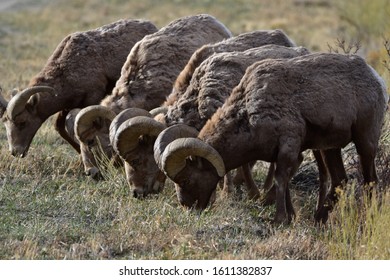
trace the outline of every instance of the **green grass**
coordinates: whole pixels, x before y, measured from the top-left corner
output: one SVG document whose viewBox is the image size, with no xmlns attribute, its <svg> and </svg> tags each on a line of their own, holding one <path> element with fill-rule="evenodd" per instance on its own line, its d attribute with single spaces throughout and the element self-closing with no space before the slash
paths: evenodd
<svg viewBox="0 0 390 280">
<path fill-rule="evenodd" d="M 79 155 L 56 134 L 50 118 L 41 128 L 34 139 L 27 157 L 23 159 L 14 158 L 9 154 L 4 125 L 0 125 L 0 259 L 379 259 L 389 259 L 389 235 L 385 233 L 389 226 L 389 199 L 386 193 L 381 211 L 365 212 L 357 211 L 353 201 L 341 203 L 331 216 L 328 228 L 315 227 L 313 216 L 317 193 L 315 179 L 317 175 L 315 167 L 310 169 L 310 174 L 302 168 L 300 174 L 314 176 L 314 183 L 293 186 L 292 191 L 297 217 L 291 226 L 279 227 L 270 224 L 274 211 L 273 207 L 261 207 L 258 202 L 247 201 L 244 194 L 237 193 L 228 197 L 219 191 L 215 206 L 199 215 L 179 207 L 172 182 L 168 183 L 162 194 L 139 200 L 133 198 L 126 183 L 124 170 L 114 168 L 103 160 L 105 181 L 96 182 L 83 175 L 83 169 Z M 0 84 L 7 94 L 15 87 L 23 88 L 40 69 L 61 39 L 71 32 L 93 28 L 125 17 L 150 19 L 160 27 L 181 16 L 198 13 L 210 13 L 217 17 L 236 34 L 256 29 L 282 28 L 299 45 L 303 45 L 313 50 L 328 51 L 328 43 L 334 42 L 342 30 L 347 30 L 348 25 L 340 19 L 339 11 L 329 0 L 329 5 L 305 5 L 303 1 L 221 1 L 185 1 L 63 0 L 49 1 L 34 1 L 0 13 Z M 380 175 L 386 175 L 385 168 L 388 158 L 390 137 L 383 137 L 381 146 L 384 151 L 382 165 L 378 167 Z M 266 170 L 260 163 L 255 170 L 256 181 L 260 186 L 263 182 Z M 363 224 L 370 224 L 361 231 L 355 236 L 356 230 Z M 380 46 L 382 38 L 375 37 L 376 46 Z M 385 248 L 381 252 L 375 248 Z"/>
<path fill-rule="evenodd" d="M 365 195 L 357 200 L 351 192 L 341 192 L 339 203 L 331 220 L 329 235 L 329 258 L 334 259 L 390 259 L 390 241 L 388 231 L 390 224 L 390 197 L 389 192 L 381 197 L 375 197 L 371 200 Z"/>
</svg>

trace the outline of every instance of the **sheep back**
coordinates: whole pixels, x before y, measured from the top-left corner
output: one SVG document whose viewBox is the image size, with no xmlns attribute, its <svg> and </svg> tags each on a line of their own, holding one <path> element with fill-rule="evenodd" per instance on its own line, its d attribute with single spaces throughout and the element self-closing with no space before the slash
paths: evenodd
<svg viewBox="0 0 390 280">
<path fill-rule="evenodd" d="M 244 33 L 213 44 L 208 44 L 201 47 L 193 54 L 183 70 L 180 73 L 175 82 L 172 92 L 168 97 L 164 105 L 167 106 L 172 105 L 186 89 L 188 86 L 195 70 L 202 62 L 215 53 L 239 51 L 239 52 L 266 45 L 271 44 L 289 47 L 294 47 L 295 45 L 289 37 L 281 30 L 260 30 Z"/>
<path fill-rule="evenodd" d="M 238 85 L 247 68 L 254 62 L 269 58 L 290 58 L 302 55 L 309 54 L 308 50 L 302 47 L 297 47 L 293 48 L 276 45 L 265 45 L 265 46 L 254 48 L 241 52 L 230 52 L 214 54 L 204 61 L 201 64 L 195 71 L 190 83 L 186 90 L 173 105 L 169 106 L 166 118 L 167 125 L 171 125 L 177 123 L 184 123 L 194 127 L 199 130 L 203 127 L 206 122 L 225 101 L 228 97 L 235 86 Z"/>
<path fill-rule="evenodd" d="M 384 83 L 377 73 L 359 56 L 323 53 L 315 53 L 286 60 L 274 59 L 268 59 L 254 64 L 248 68 L 239 85 L 234 89 L 224 105 L 216 113 L 199 134 L 200 138 L 211 139 L 213 135 L 240 134 L 245 131 L 250 131 L 267 123 L 280 123 L 280 131 L 301 133 L 303 149 L 313 148 L 320 149 L 327 149 L 331 147 L 343 147 L 354 137 L 371 135 L 374 143 L 379 137 L 380 132 L 388 97 Z M 284 131 L 282 127 L 290 127 L 291 132 Z"/>
<path fill-rule="evenodd" d="M 142 40 L 136 44 L 130 53 L 125 64 L 122 69 L 121 77 L 117 82 L 112 94 L 102 101 L 102 105 L 108 107 L 117 112 L 129 107 L 136 107 L 148 110 L 152 109 L 162 104 L 166 97 L 172 91 L 172 86 L 176 78 L 191 56 L 198 48 L 208 43 L 222 40 L 231 36 L 230 31 L 221 23 L 213 17 L 208 15 L 199 15 L 182 18 L 174 21 L 156 33 L 147 36 Z"/>
<path fill-rule="evenodd" d="M 67 108 L 82 107 L 99 103 L 101 99 L 111 91 L 120 75 L 121 68 L 134 44 L 140 40 L 146 35 L 156 32 L 157 28 L 150 22 L 145 20 L 123 19 L 92 30 L 72 33 L 63 39 L 49 58 L 46 64 L 37 76 L 31 80 L 30 86 L 45 84 L 54 87 L 58 96 L 62 96 Z"/>
</svg>

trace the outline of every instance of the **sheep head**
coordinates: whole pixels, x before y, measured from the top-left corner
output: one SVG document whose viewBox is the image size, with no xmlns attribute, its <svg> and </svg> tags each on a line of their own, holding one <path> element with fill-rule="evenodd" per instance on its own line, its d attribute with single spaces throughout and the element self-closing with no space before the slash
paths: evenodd
<svg viewBox="0 0 390 280">
<path fill-rule="evenodd" d="M 165 176 L 159 169 L 154 160 L 153 153 L 153 146 L 157 136 L 165 127 L 165 125 L 155 120 L 149 116 L 137 116 L 127 120 L 121 124 L 116 133 L 112 145 L 117 154 L 125 161 L 125 167 L 127 180 L 133 191 L 134 197 L 143 197 L 151 193 L 158 193 L 163 189 L 165 181 Z"/>
<path fill-rule="evenodd" d="M 80 110 L 75 119 L 74 132 L 80 144 L 80 148 L 85 171 L 86 174 L 91 176 L 96 179 L 100 177 L 100 172 L 97 166 L 95 155 L 106 156 L 110 159 L 113 153 L 109 139 L 109 127 L 112 121 L 116 117 L 115 113 L 106 107 L 99 105 L 93 105 Z"/>
<path fill-rule="evenodd" d="M 44 86 L 34 86 L 17 93 L 13 96 L 8 103 L 2 96 L 0 101 L 1 105 L 0 111 L 3 116 L 3 121 L 7 131 L 7 137 L 11 154 L 16 157 L 25 157 L 27 153 L 32 140 L 37 131 L 46 118 L 41 117 L 38 108 L 40 94 L 54 94 L 54 90 L 52 87 Z"/>
<path fill-rule="evenodd" d="M 198 210 L 202 210 L 212 203 L 215 196 L 216 187 L 219 181 L 225 174 L 225 169 L 223 159 L 216 150 L 209 145 L 197 138 L 180 138 L 173 141 L 167 145 L 161 155 L 161 166 L 167 176 L 174 181 L 179 202 L 185 207 L 194 208 Z M 156 140 L 155 150 L 162 150 L 158 147 L 162 142 Z"/>
</svg>

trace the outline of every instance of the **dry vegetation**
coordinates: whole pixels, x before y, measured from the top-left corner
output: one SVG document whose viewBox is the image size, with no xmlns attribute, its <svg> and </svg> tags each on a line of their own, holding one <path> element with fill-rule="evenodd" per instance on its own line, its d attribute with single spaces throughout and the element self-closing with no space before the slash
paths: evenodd
<svg viewBox="0 0 390 280">
<path fill-rule="evenodd" d="M 388 130 L 389 124 L 385 124 L 378 161 L 378 171 L 381 178 L 382 198 L 370 205 L 360 196 L 351 195 L 359 192 L 360 180 L 355 153 L 351 147 L 346 150 L 346 163 L 352 184 L 348 186 L 348 191 L 355 185 L 357 192 L 343 191 L 340 205 L 334 212 L 327 227 L 319 228 L 314 225 L 313 213 L 317 194 L 317 172 L 309 155 L 295 178 L 292 190 L 298 218 L 289 227 L 275 227 L 269 222 L 273 214 L 273 207 L 262 208 L 258 203 L 247 201 L 244 192 L 239 191 L 231 197 L 225 197 L 219 192 L 216 205 L 200 215 L 186 211 L 178 205 L 172 184 L 168 185 L 162 194 L 139 201 L 131 197 L 124 176 L 124 170 L 112 168 L 105 163 L 104 181 L 96 182 L 83 176 L 80 157 L 54 133 L 49 119 L 38 132 L 25 159 L 13 158 L 8 151 L 4 125 L 0 127 L 0 259 L 390 259 L 389 223 L 390 219 L 388 183 L 390 183 L 389 168 L 390 139 Z M 361 47 L 359 51 L 389 82 L 388 62 L 390 57 L 383 45 L 390 37 L 389 25 L 383 22 L 389 15 L 390 0 L 361 1 L 275 0 L 176 1 L 75 0 L 35 1 L 29 0 L 0 11 L 0 84 L 7 93 L 15 87 L 25 87 L 31 77 L 37 73 L 60 40 L 70 32 L 92 28 L 123 18 L 148 18 L 160 27 L 174 19 L 188 14 L 209 13 L 217 17 L 236 34 L 250 30 L 281 28 L 299 45 L 303 45 L 312 50 L 328 51 L 329 45 L 336 49 L 338 40 L 360 41 Z M 262 185 L 266 169 L 259 163 L 255 172 L 257 184 Z M 376 9 L 382 13 L 364 13 Z"/>
</svg>

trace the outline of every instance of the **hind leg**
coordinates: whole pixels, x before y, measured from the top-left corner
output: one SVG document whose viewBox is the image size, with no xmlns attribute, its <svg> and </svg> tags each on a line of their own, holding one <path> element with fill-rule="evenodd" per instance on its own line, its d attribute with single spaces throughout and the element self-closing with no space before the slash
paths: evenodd
<svg viewBox="0 0 390 280">
<path fill-rule="evenodd" d="M 312 150 L 312 152 L 315 158 L 317 165 L 319 173 L 319 193 L 317 202 L 316 211 L 319 211 L 320 207 L 324 204 L 326 195 L 328 191 L 329 185 L 329 172 L 326 166 L 325 160 L 324 156 L 320 150 Z"/>
<path fill-rule="evenodd" d="M 331 178 L 331 187 L 327 195 L 324 200 L 324 202 L 319 208 L 316 212 L 315 217 L 316 221 L 324 223 L 327 221 L 329 212 L 333 209 L 335 202 L 336 204 L 338 199 L 336 191 L 337 187 L 341 188 L 347 181 L 347 176 L 345 171 L 341 154 L 341 149 L 331 149 L 329 150 L 322 151 L 322 155 L 324 156 L 325 162 L 330 174 Z"/>
<path fill-rule="evenodd" d="M 375 160 L 376 152 L 376 148 L 373 148 L 368 151 L 367 150 L 361 151 L 362 150 L 357 150 L 360 158 L 360 160 L 364 182 L 367 185 L 372 186 L 372 183 L 377 183 L 378 181 L 378 177 L 376 171 Z"/>
<path fill-rule="evenodd" d="M 353 140 L 355 144 L 357 152 L 359 156 L 361 168 L 364 180 L 365 188 L 369 197 L 371 198 L 372 192 L 374 187 L 378 182 L 378 178 L 376 170 L 375 161 L 378 145 L 380 135 L 377 133 L 376 135 L 373 130 L 372 132 L 367 131 L 367 133 L 361 134 L 356 134 Z"/>
<path fill-rule="evenodd" d="M 369 116 L 363 121 L 362 121 L 354 128 L 352 141 L 353 141 L 356 147 L 357 153 L 359 154 L 361 167 L 365 185 L 367 188 L 369 195 L 371 197 L 373 188 L 378 182 L 378 177 L 376 172 L 375 159 L 378 147 L 382 124 L 382 119 L 379 123 L 378 114 L 374 116 Z"/>
</svg>

